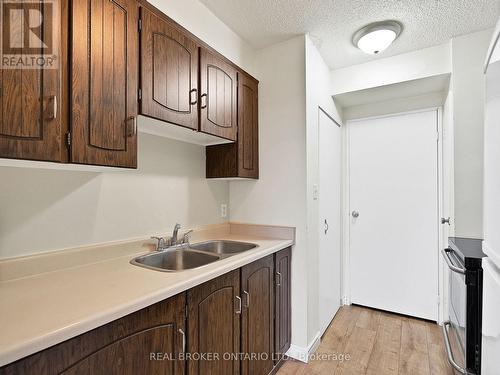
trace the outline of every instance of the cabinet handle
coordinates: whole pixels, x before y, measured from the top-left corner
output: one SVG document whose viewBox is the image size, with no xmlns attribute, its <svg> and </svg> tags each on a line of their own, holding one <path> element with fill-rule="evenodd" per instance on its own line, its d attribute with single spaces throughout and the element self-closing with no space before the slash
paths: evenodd
<svg viewBox="0 0 500 375">
<path fill-rule="evenodd" d="M 190 90 L 190 105 L 194 105 L 197 104 L 197 89 L 195 88 Z M 193 100 L 193 93 L 195 94 Z"/>
<path fill-rule="evenodd" d="M 207 107 L 207 97 L 208 95 L 206 93 L 201 95 L 201 108 L 203 109 Z"/>
<path fill-rule="evenodd" d="M 238 309 L 236 310 L 236 314 L 241 314 L 242 310 L 242 301 L 240 297 L 238 296 L 236 296 L 236 298 L 238 302 Z"/>
<path fill-rule="evenodd" d="M 54 96 L 50 96 L 48 101 L 49 101 L 48 107 L 50 108 L 50 115 L 49 113 L 48 119 L 53 120 L 55 120 L 57 117 L 58 106 L 57 97 L 55 94 Z"/>
<path fill-rule="evenodd" d="M 244 295 L 245 293 L 246 298 L 246 302 L 245 306 L 247 309 L 250 305 L 250 296 L 248 292 L 247 291 L 243 291 Z"/>
<path fill-rule="evenodd" d="M 280 272 L 276 272 L 276 274 L 278 277 L 276 283 L 277 281 L 277 286 L 281 286 L 282 278 L 282 274 Z"/>
<path fill-rule="evenodd" d="M 185 354 L 186 350 L 186 337 L 185 332 L 181 329 L 179 328 L 178 330 L 179 332 L 182 336 L 182 353 Z"/>
<path fill-rule="evenodd" d="M 129 125 L 128 124 L 128 128 L 127 135 L 130 137 L 136 135 L 137 131 L 137 116 L 131 116 L 127 121 Z"/>
</svg>

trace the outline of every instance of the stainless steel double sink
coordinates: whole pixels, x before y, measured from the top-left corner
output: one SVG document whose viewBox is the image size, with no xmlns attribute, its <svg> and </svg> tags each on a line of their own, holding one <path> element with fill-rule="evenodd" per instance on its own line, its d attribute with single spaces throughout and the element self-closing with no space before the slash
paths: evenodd
<svg viewBox="0 0 500 375">
<path fill-rule="evenodd" d="M 169 272 L 174 272 L 202 267 L 224 258 L 250 250 L 257 247 L 255 244 L 235 241 L 224 241 L 218 240 L 216 241 L 210 241 L 194 244 L 188 244 L 171 248 L 153 253 L 134 258 L 131 263 L 135 265 L 160 271 Z"/>
</svg>

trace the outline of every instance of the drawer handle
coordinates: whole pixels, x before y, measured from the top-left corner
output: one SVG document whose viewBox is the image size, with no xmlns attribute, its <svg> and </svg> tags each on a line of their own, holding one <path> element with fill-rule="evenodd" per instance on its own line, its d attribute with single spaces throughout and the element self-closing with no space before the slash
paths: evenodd
<svg viewBox="0 0 500 375">
<path fill-rule="evenodd" d="M 281 286 L 282 278 L 282 274 L 280 272 L 276 272 L 277 277 L 278 276 L 276 281 L 277 285 L 277 286 Z"/>
<path fill-rule="evenodd" d="M 447 327 L 451 325 L 450 321 L 445 321 L 447 322 L 444 322 L 442 327 L 443 331 L 444 341 L 449 363 L 459 372 L 462 374 L 467 375 L 474 375 L 474 373 L 470 372 L 467 370 L 458 365 L 455 361 L 452 352 L 450 342 L 449 340 Z"/>
<path fill-rule="evenodd" d="M 248 308 L 249 308 L 250 304 L 250 296 L 248 292 L 247 291 L 243 291 L 244 295 L 245 293 L 246 298 L 246 302 L 245 307 Z"/>
<path fill-rule="evenodd" d="M 179 332 L 182 336 L 182 353 L 185 354 L 186 350 L 186 337 L 185 332 L 181 329 L 179 328 L 178 330 Z"/>
<path fill-rule="evenodd" d="M 207 97 L 208 95 L 206 93 L 201 95 L 201 108 L 204 109 L 207 107 Z"/>
<path fill-rule="evenodd" d="M 236 298 L 238 302 L 238 309 L 236 310 L 236 314 L 241 314 L 242 310 L 242 299 L 238 296 L 236 296 Z"/>
<path fill-rule="evenodd" d="M 197 89 L 195 88 L 190 90 L 190 105 L 194 105 L 197 104 Z M 193 93 L 195 94 L 193 100 Z"/>
</svg>

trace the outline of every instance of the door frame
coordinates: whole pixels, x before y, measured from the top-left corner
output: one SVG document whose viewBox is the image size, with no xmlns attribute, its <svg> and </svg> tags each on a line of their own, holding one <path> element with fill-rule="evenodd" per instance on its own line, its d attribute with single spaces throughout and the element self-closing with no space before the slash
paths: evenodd
<svg viewBox="0 0 500 375">
<path fill-rule="evenodd" d="M 351 305 L 350 272 L 350 228 L 351 224 L 350 215 L 350 130 L 352 124 L 360 121 L 398 116 L 425 112 L 436 111 L 437 117 L 437 153 L 438 173 L 437 180 L 438 218 L 445 217 L 444 206 L 445 199 L 449 209 L 448 216 L 454 217 L 454 203 L 452 197 L 453 192 L 452 183 L 444 183 L 444 175 L 449 174 L 453 175 L 453 163 L 444 163 L 444 160 L 453 161 L 453 138 L 444 134 L 452 134 L 452 129 L 444 129 L 443 118 L 443 107 L 439 106 L 382 115 L 364 117 L 345 121 L 343 139 L 344 148 L 343 157 L 344 161 L 342 177 L 344 183 L 342 203 L 342 225 L 343 229 L 342 242 L 342 266 L 341 297 L 344 305 Z M 438 261 L 438 284 L 436 288 L 438 308 L 438 323 L 442 324 L 445 319 L 445 308 L 448 302 L 445 290 L 445 268 L 439 250 L 447 246 L 447 238 L 444 226 L 438 222 L 438 242 L 436 246 Z M 450 236 L 453 232 L 453 228 L 450 228 Z"/>
</svg>

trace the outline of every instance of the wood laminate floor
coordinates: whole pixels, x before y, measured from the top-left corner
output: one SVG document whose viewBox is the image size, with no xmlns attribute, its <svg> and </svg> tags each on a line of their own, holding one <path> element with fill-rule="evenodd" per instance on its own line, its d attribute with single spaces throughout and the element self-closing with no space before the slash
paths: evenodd
<svg viewBox="0 0 500 375">
<path fill-rule="evenodd" d="M 307 364 L 293 360 L 287 360 L 277 374 L 282 375 L 318 375 L 343 374 L 356 375 L 360 374 L 379 375 L 453 375 L 453 371 L 447 361 L 441 329 L 437 324 L 426 321 L 357 306 L 344 306 L 339 310 L 330 326 L 323 336 L 321 344 L 315 354 L 319 358 L 315 358 Z M 341 360 L 340 354 L 349 359 Z"/>
</svg>

